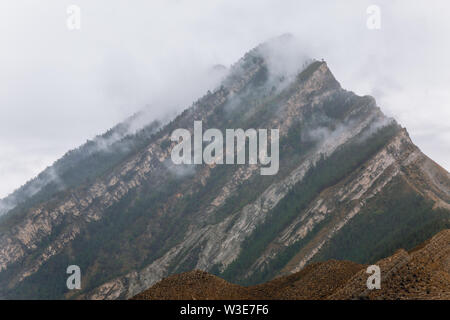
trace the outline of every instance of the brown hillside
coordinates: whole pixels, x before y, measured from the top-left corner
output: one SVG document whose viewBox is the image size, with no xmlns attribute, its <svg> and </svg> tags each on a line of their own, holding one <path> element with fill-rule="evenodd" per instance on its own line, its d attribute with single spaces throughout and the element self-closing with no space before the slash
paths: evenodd
<svg viewBox="0 0 450 320">
<path fill-rule="evenodd" d="M 247 293 L 247 289 L 238 285 L 232 284 L 220 278 L 203 271 L 197 270 L 189 272 L 173 275 L 157 283 L 149 289 L 137 295 L 132 299 L 141 300 L 205 300 L 228 299 L 244 299 L 248 298 Z"/>
<path fill-rule="evenodd" d="M 345 285 L 328 298 L 333 299 L 349 299 L 358 298 L 381 299 L 411 299 L 450 300 L 450 228 L 437 234 L 422 246 L 420 246 L 408 253 L 404 250 L 398 250 L 394 255 L 376 262 L 380 267 L 382 274 L 382 278 L 381 289 L 369 291 L 364 285 L 367 276 L 363 270 L 354 275 Z"/>
<path fill-rule="evenodd" d="M 279 299 L 296 300 L 319 299 L 450 299 L 450 229 L 439 233 L 422 245 L 408 253 L 404 250 L 398 250 L 395 254 L 376 263 L 381 269 L 382 281 L 380 290 L 367 290 L 366 281 L 368 277 L 365 266 L 353 262 L 333 260 L 310 264 L 300 271 L 291 275 L 280 277 L 266 283 L 250 287 L 244 287 L 230 283 L 206 272 L 197 270 L 168 277 L 133 298 L 139 300 L 200 299 Z"/>
</svg>

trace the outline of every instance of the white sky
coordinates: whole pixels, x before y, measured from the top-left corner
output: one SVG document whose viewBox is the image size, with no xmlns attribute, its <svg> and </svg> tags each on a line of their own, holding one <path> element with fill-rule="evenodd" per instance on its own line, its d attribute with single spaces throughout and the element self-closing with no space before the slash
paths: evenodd
<svg viewBox="0 0 450 320">
<path fill-rule="evenodd" d="M 385 113 L 396 118 L 409 132 L 415 143 L 429 156 L 449 171 L 450 164 L 450 2 L 445 0 L 329 1 L 223 0 L 150 1 L 100 0 L 2 0 L 0 4 L 0 197 L 5 196 L 34 176 L 69 150 L 111 127 L 145 105 L 150 105 L 156 118 L 169 110 L 182 110 L 203 94 L 210 85 L 207 69 L 218 63 L 228 66 L 257 44 L 275 36 L 288 32 L 298 36 L 304 44 L 306 53 L 318 59 L 325 58 L 342 87 L 360 94 L 372 94 Z M 71 3 L 81 7 L 81 31 L 68 31 L 66 9 Z M 381 8 L 381 30 L 368 30 L 366 8 L 373 3 Z"/>
</svg>

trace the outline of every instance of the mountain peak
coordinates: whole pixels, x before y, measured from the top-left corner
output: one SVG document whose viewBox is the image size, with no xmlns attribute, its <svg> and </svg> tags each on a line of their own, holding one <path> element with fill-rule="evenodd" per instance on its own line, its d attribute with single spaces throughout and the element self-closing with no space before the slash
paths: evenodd
<svg viewBox="0 0 450 320">
<path fill-rule="evenodd" d="M 205 95 L 167 124 L 156 124 L 139 133 L 125 137 L 105 150 L 93 144 L 67 156 L 55 172 L 66 188 L 62 192 L 53 185 L 43 186 L 37 196 L 0 218 L 0 296 L 18 298 L 129 298 L 167 276 L 195 269 L 208 271 L 234 283 L 255 284 L 270 280 L 281 274 L 297 272 L 312 262 L 333 259 L 351 260 L 357 263 L 369 263 L 390 255 L 398 248 L 410 249 L 440 230 L 448 228 L 450 181 L 405 135 L 398 124 L 384 116 L 371 97 L 362 97 L 341 88 L 325 61 L 310 60 L 300 45 L 289 37 L 282 37 L 258 46 L 233 65 L 221 87 Z M 203 128 L 238 129 L 277 129 L 279 133 L 279 171 L 273 176 L 259 175 L 263 163 L 230 165 L 220 163 L 188 165 L 176 165 L 170 158 L 176 143 L 170 138 L 176 129 L 192 130 L 195 121 L 202 121 Z M 61 269 L 66 263 L 83 267 L 83 290 L 67 293 Z"/>
</svg>

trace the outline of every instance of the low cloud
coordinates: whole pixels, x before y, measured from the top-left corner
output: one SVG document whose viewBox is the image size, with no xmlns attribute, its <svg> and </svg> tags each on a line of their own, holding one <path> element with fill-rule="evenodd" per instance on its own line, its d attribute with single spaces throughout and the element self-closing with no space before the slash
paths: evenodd
<svg viewBox="0 0 450 320">
<path fill-rule="evenodd" d="M 177 178 L 181 179 L 186 177 L 193 176 L 195 173 L 195 165 L 193 164 L 174 164 L 171 159 L 168 159 L 163 163 L 167 170 Z"/>
</svg>

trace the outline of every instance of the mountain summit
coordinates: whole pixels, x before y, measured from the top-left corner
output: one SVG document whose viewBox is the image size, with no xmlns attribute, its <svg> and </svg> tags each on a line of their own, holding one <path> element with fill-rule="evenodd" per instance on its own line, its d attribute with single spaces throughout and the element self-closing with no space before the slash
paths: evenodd
<svg viewBox="0 0 450 320">
<path fill-rule="evenodd" d="M 260 283 L 302 270 L 307 264 L 330 259 L 349 260 L 359 263 L 370 263 L 392 254 L 399 248 L 411 249 L 441 230 L 450 227 L 450 174 L 423 154 L 412 142 L 406 130 L 383 114 L 372 97 L 356 95 L 342 88 L 324 61 L 309 60 L 297 54 L 297 47 L 284 37 L 259 46 L 249 52 L 233 66 L 219 87 L 201 98 L 169 123 L 153 123 L 134 135 L 126 135 L 114 141 L 112 153 L 101 149 L 79 149 L 76 156 L 69 154 L 61 167 L 64 189 L 44 187 L 38 197 L 23 202 L 0 218 L 0 298 L 64 298 L 117 299 L 130 298 L 169 275 L 196 269 L 207 271 L 235 283 L 248 285 Z M 175 145 L 170 138 L 173 131 L 180 128 L 192 130 L 194 121 L 202 121 L 204 129 L 252 128 L 279 129 L 279 173 L 271 176 L 260 176 L 260 164 L 224 165 L 173 165 L 170 154 Z M 66 286 L 66 267 L 77 264 L 82 270 L 82 290 L 69 291 Z"/>
</svg>

